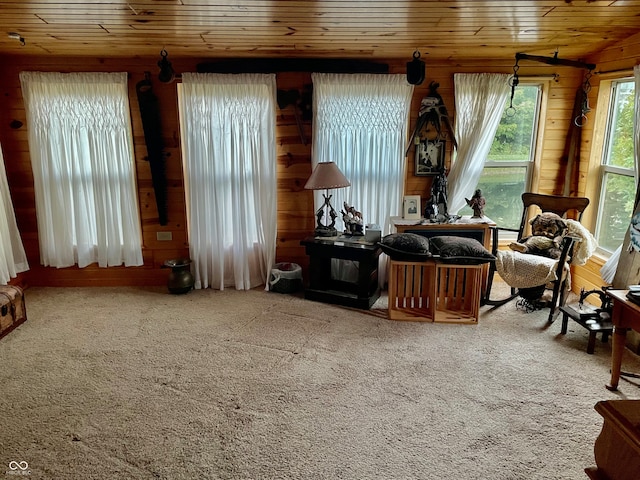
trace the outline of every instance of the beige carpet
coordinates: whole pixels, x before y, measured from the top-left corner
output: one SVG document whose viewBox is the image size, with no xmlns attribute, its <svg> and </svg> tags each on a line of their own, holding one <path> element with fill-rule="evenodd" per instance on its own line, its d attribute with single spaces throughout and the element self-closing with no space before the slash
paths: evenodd
<svg viewBox="0 0 640 480">
<path fill-rule="evenodd" d="M 31 288 L 26 291 L 28 321 L 0 341 L 0 474 L 10 471 L 10 462 L 28 462 L 30 478 L 63 479 L 499 479 L 586 479 L 583 468 L 594 465 L 593 446 L 603 422 L 593 407 L 598 400 L 640 398 L 640 387 L 623 379 L 617 394 L 603 388 L 609 377 L 610 344 L 597 343 L 595 356 L 586 354 L 587 331 L 573 322 L 566 336 L 559 335 L 560 321 L 545 329 L 546 312 L 522 313 L 512 303 L 491 312 L 484 306 L 478 326 L 387 321 L 379 312 L 362 312 L 304 300 L 301 296 L 256 291 L 194 291 L 182 296 L 169 295 L 164 288 Z M 622 369 L 640 372 L 640 359 L 626 351 Z"/>
</svg>

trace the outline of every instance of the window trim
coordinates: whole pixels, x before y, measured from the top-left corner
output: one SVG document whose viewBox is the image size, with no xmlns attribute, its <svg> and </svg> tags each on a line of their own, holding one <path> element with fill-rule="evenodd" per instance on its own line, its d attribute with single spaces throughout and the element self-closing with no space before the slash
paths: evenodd
<svg viewBox="0 0 640 480">
<path fill-rule="evenodd" d="M 500 167 L 526 167 L 525 182 L 530 191 L 537 191 L 540 177 L 540 166 L 542 161 L 545 127 L 547 112 L 551 79 L 544 77 L 532 77 L 522 78 L 521 76 L 519 86 L 538 86 L 539 88 L 537 101 L 539 106 L 536 113 L 535 121 L 538 127 L 534 130 L 531 142 L 531 148 L 534 154 L 530 156 L 529 161 L 491 161 L 487 159 L 483 168 Z M 516 240 L 514 232 L 512 236 L 509 231 L 504 231 L 501 235 L 501 241 L 511 241 Z M 520 201 L 520 199 L 514 199 L 514 201 Z"/>
<path fill-rule="evenodd" d="M 592 200 L 590 206 L 585 210 L 581 223 L 591 231 L 595 232 L 599 212 L 597 206 L 600 200 L 602 172 L 602 166 L 601 162 L 604 148 L 606 125 L 611 94 L 610 83 L 628 78 L 633 78 L 633 69 L 624 70 L 596 75 L 592 76 L 592 92 L 596 97 L 590 96 L 589 98 L 594 114 L 584 127 L 583 138 L 591 138 L 591 144 L 588 156 L 589 160 L 585 174 L 584 195 Z M 601 248 L 597 248 L 592 258 L 599 258 L 604 262 L 612 255 Z M 600 107 L 606 105 L 607 107 Z"/>
<path fill-rule="evenodd" d="M 593 202 L 594 207 L 590 224 L 595 237 L 598 238 L 602 226 L 600 220 L 602 202 L 605 186 L 605 177 L 609 173 L 635 178 L 634 170 L 605 163 L 608 159 L 610 141 L 609 136 L 612 126 L 613 117 L 612 112 L 613 102 L 615 98 L 615 85 L 624 82 L 634 82 L 633 76 L 621 71 L 617 77 L 601 79 L 599 87 L 598 104 L 606 107 L 596 111 L 597 123 L 593 131 L 603 131 L 598 140 L 598 144 L 593 146 L 590 165 L 597 175 L 594 196 L 597 202 Z M 599 245 L 596 250 L 597 254 L 606 259 L 613 253 L 603 248 Z M 594 165 L 594 156 L 597 163 Z"/>
</svg>

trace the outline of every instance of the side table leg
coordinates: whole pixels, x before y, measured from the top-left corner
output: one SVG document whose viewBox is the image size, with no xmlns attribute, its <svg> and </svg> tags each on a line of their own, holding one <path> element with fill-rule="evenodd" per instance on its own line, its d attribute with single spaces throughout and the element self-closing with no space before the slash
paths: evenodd
<svg viewBox="0 0 640 480">
<path fill-rule="evenodd" d="M 563 312 L 563 317 L 562 321 L 561 334 L 565 334 L 567 333 L 568 321 L 568 314 L 565 312 Z"/>
<path fill-rule="evenodd" d="M 612 353 L 611 376 L 609 384 L 606 385 L 607 390 L 616 391 L 618 386 L 621 369 L 621 363 L 626 341 L 627 328 L 614 327 L 612 339 Z"/>
<path fill-rule="evenodd" d="M 594 353 L 596 337 L 596 332 L 594 331 L 590 331 L 589 334 L 588 342 L 587 351 L 588 354 L 592 354 Z"/>
</svg>

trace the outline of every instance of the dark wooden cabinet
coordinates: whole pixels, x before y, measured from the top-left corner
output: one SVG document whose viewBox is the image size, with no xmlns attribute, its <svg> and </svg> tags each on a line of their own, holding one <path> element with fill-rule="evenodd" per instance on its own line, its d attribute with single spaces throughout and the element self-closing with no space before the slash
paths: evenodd
<svg viewBox="0 0 640 480">
<path fill-rule="evenodd" d="M 378 265 L 379 257 L 382 252 L 380 246 L 374 243 L 365 242 L 362 237 L 352 237 L 348 238 L 334 237 L 325 238 L 319 237 L 309 237 L 301 241 L 309 258 L 309 284 L 305 291 L 306 299 L 365 309 L 369 309 L 380 296 L 380 288 L 378 284 Z M 346 266 L 357 272 L 349 278 L 342 278 L 339 272 L 340 261 L 346 262 Z"/>
</svg>

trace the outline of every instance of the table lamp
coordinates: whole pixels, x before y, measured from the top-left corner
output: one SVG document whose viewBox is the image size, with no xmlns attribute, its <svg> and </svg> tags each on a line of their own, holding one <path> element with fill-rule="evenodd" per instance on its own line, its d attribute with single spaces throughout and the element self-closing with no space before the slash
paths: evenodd
<svg viewBox="0 0 640 480">
<path fill-rule="evenodd" d="M 350 183 L 334 162 L 320 162 L 315 167 L 304 188 L 310 190 L 325 190 L 324 196 L 324 204 L 316 211 L 317 225 L 314 236 L 329 237 L 337 236 L 337 231 L 335 225 L 336 212 L 330 203 L 331 196 L 328 192 L 328 189 L 348 187 Z M 327 224 L 322 222 L 325 213 L 330 219 L 330 223 Z"/>
</svg>

